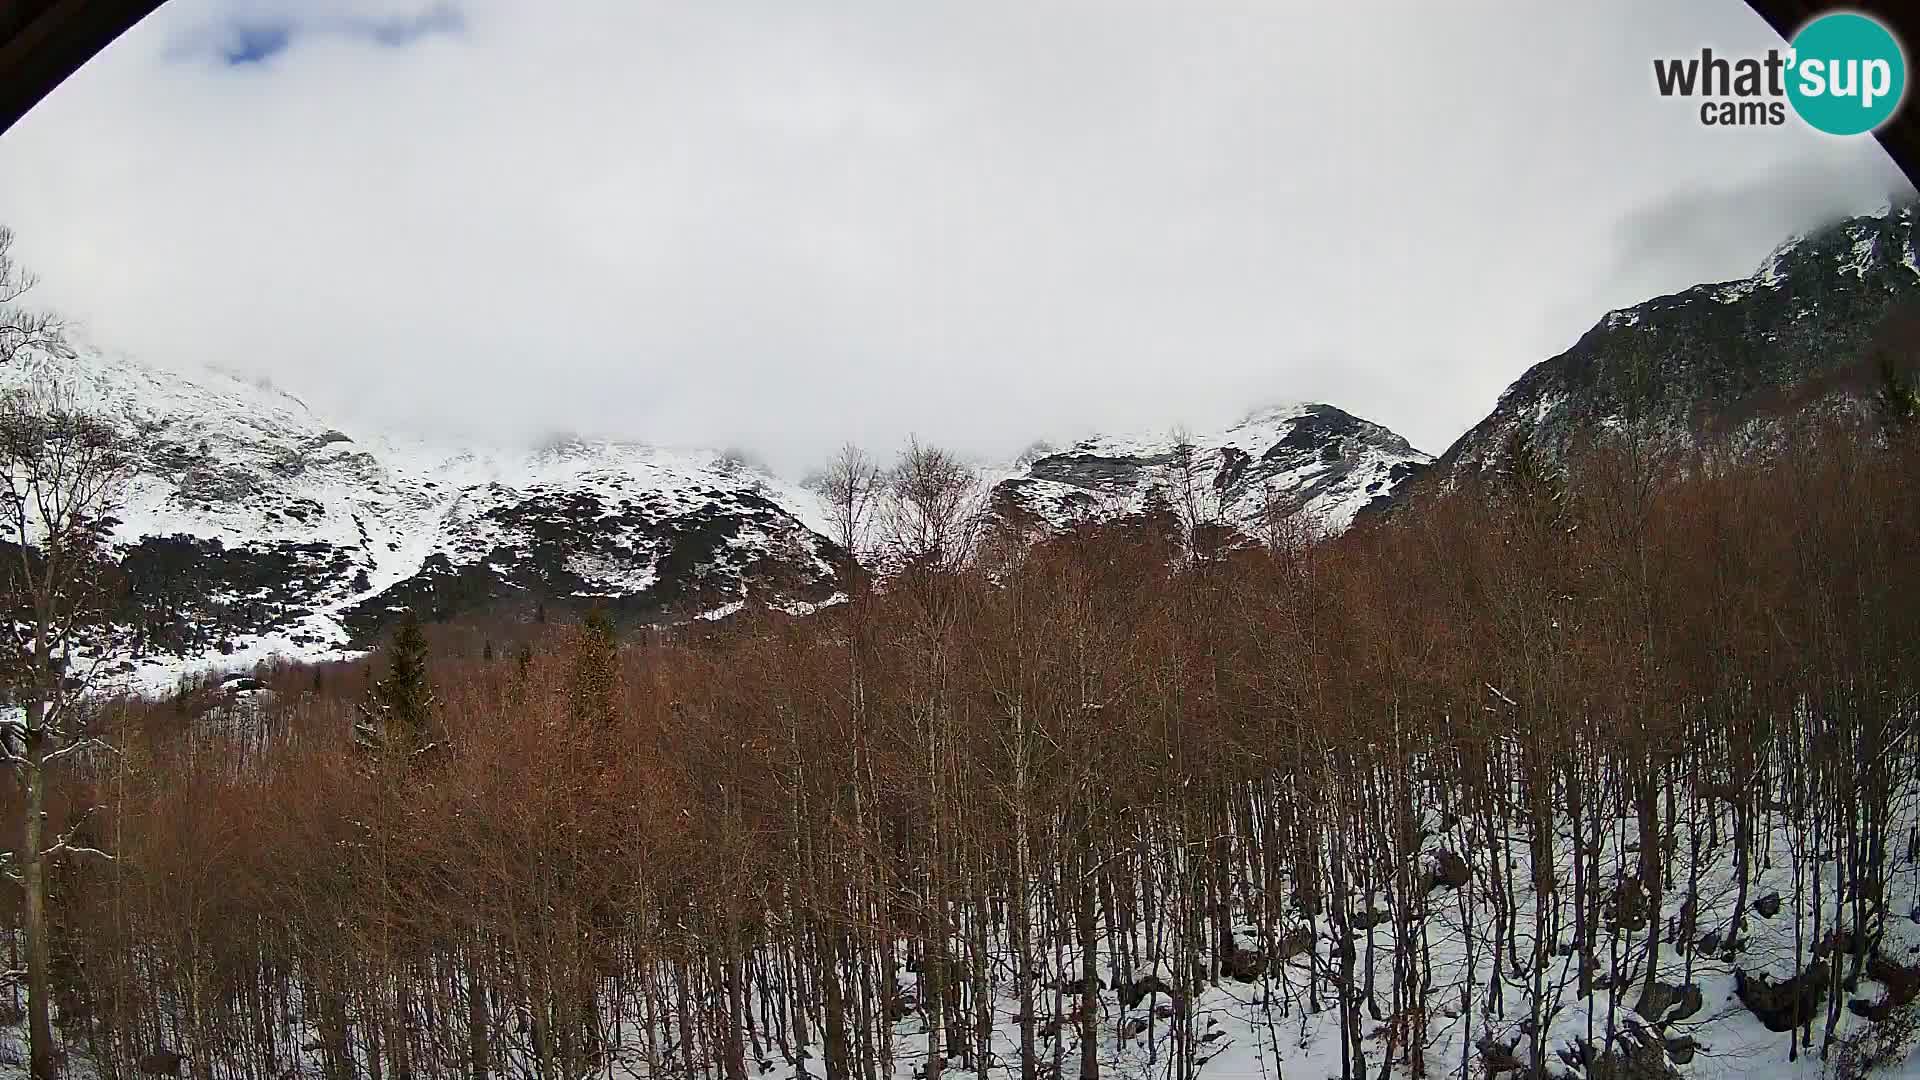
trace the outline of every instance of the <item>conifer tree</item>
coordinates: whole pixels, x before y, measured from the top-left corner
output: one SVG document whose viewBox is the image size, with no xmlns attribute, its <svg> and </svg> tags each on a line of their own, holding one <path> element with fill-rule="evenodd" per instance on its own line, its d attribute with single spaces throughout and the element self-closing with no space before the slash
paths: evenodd
<svg viewBox="0 0 1920 1080">
<path fill-rule="evenodd" d="M 411 753 L 427 748 L 429 728 L 435 698 L 428 674 L 428 646 L 416 614 L 410 609 L 403 617 L 394 640 L 388 674 L 371 688 L 355 732 L 356 743 L 366 749 L 378 749 L 391 746 Z"/>
<path fill-rule="evenodd" d="M 1536 442 L 1534 429 L 1526 425 L 1516 425 L 1508 431 L 1505 443 L 1504 489 L 1518 503 L 1542 512 L 1555 521 L 1563 511 L 1566 491 L 1563 475 L 1546 457 Z"/>
<path fill-rule="evenodd" d="M 587 613 L 575 642 L 573 662 L 573 681 L 570 693 L 574 719 L 583 726 L 596 729 L 613 727 L 617 713 L 617 634 L 611 618 L 604 609 L 596 607 Z"/>
<path fill-rule="evenodd" d="M 1903 430 L 1911 427 L 1916 418 L 1920 416 L 1920 387 L 1916 387 L 1912 371 L 1904 369 L 1892 355 L 1883 353 L 1877 363 L 1879 380 L 1878 403 L 1885 421 L 1890 428 Z"/>
</svg>

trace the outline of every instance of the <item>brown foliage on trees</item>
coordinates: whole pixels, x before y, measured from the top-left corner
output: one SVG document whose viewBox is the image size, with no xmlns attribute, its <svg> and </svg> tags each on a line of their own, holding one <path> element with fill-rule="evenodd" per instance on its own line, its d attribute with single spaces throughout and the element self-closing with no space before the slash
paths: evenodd
<svg viewBox="0 0 1920 1080">
<path fill-rule="evenodd" d="M 1630 442 L 1592 448 L 1568 473 L 1523 470 L 1316 545 L 1272 529 L 1262 545 L 1175 559 L 1179 536 L 1088 528 L 1032 546 L 967 547 L 967 478 L 947 457 L 916 447 L 891 484 L 895 577 L 805 621 L 749 615 L 699 636 L 643 635 L 608 657 L 566 627 L 521 626 L 525 663 L 436 652 L 433 673 L 447 753 L 402 784 L 358 766 L 348 736 L 361 679 L 279 674 L 270 737 L 246 745 L 197 737 L 162 704 L 115 707 L 121 757 L 84 771 L 119 861 L 74 867 L 58 893 L 58 921 L 91 1011 L 68 1031 L 116 1075 L 176 1051 L 194 1073 L 278 1077 L 292 1061 L 319 1061 L 332 1076 L 489 1078 L 515 1063 L 541 1078 L 581 1075 L 619 1055 L 670 1075 L 757 1076 L 765 1062 L 816 1060 L 830 1079 L 888 1077 L 903 1052 L 923 1075 L 988 1069 L 994 1024 L 1017 1021 L 1019 1076 L 1094 1075 L 1119 1040 L 1143 1040 L 1184 1078 L 1211 1052 L 1186 1004 L 1219 980 L 1257 983 L 1271 1012 L 1335 1010 L 1347 1076 L 1370 1075 L 1387 1055 L 1413 1069 L 1465 1067 L 1426 1059 L 1437 1002 L 1466 1017 L 1533 1016 L 1606 976 L 1652 1011 L 1672 967 L 1737 953 L 1747 926 L 1695 924 L 1709 898 L 1675 866 L 1676 851 L 1725 844 L 1739 865 L 1740 902 L 1779 832 L 1840 853 L 1843 888 L 1793 897 L 1811 963 L 1838 986 L 1872 959 L 1868 927 L 1914 821 L 1897 779 L 1913 769 L 1920 630 L 1920 514 L 1911 487 L 1920 451 L 1829 431 L 1760 467 L 1703 455 L 1673 460 Z M 1464 974 L 1430 962 L 1441 914 L 1495 928 L 1465 944 Z M 864 459 L 849 455 L 847 492 L 881 491 Z"/>
</svg>

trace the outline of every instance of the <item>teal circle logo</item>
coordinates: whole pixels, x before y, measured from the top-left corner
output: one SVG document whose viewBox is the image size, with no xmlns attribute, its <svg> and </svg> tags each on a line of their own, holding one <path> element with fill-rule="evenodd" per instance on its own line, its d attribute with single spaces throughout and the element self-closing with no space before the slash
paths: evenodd
<svg viewBox="0 0 1920 1080">
<path fill-rule="evenodd" d="M 1899 43 L 1881 23 L 1865 15 L 1845 12 L 1822 16 L 1806 24 L 1793 38 L 1787 94 L 1795 111 L 1813 128 L 1832 135 L 1853 135 L 1872 131 L 1890 117 L 1899 105 L 1905 89 L 1906 61 Z"/>
</svg>

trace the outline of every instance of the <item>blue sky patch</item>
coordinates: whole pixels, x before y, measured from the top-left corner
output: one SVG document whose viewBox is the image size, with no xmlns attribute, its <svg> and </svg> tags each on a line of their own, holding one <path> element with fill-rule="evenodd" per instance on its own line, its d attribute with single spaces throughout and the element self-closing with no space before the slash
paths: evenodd
<svg viewBox="0 0 1920 1080">
<path fill-rule="evenodd" d="M 331 15 L 290 12 L 275 16 L 252 15 L 231 20 L 216 30 L 214 55 L 228 67 L 262 65 L 293 48 L 302 39 L 318 36 L 345 38 L 384 48 L 401 49 L 433 35 L 455 35 L 465 31 L 465 15 L 454 3 L 440 2 L 410 14 L 380 17 Z"/>
<path fill-rule="evenodd" d="M 284 51 L 292 41 L 294 28 L 291 22 L 272 23 L 243 23 L 234 26 L 229 40 L 223 48 L 222 57 L 228 65 L 237 66 L 261 63 Z"/>
</svg>

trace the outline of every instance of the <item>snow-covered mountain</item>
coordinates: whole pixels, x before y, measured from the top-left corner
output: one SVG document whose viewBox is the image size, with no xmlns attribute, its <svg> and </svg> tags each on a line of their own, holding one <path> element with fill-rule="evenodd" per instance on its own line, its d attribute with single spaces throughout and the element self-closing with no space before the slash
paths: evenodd
<svg viewBox="0 0 1920 1080">
<path fill-rule="evenodd" d="M 848 556 L 830 541 L 821 503 L 810 491 L 716 452 L 564 439 L 539 448 L 448 446 L 351 431 L 271 387 L 216 373 L 188 378 L 129 359 L 86 353 L 0 368 L 0 388 L 45 378 L 82 405 L 113 417 L 134 436 L 141 464 L 116 530 L 127 580 L 115 616 L 133 680 L 150 688 L 186 663 L 241 665 L 274 652 L 310 657 L 365 644 L 403 607 L 442 617 L 538 607 L 604 605 L 626 622 L 667 622 L 731 612 L 750 599 L 799 614 L 836 599 Z M 1332 534 L 1422 477 L 1445 480 L 1499 466 L 1518 434 L 1549 456 L 1634 412 L 1684 439 L 1715 430 L 1764 439 L 1776 419 L 1817 403 L 1855 407 L 1872 397 L 1871 356 L 1891 314 L 1920 300 L 1920 210 L 1908 203 L 1790 240 L 1746 280 L 1705 285 L 1609 314 L 1566 352 L 1533 367 L 1504 393 L 1493 412 L 1435 462 L 1389 430 L 1324 403 L 1267 408 L 1220 432 L 1095 437 L 982 471 L 992 515 L 1021 532 L 1040 533 L 1074 524 L 1170 514 L 1258 535 L 1277 517 Z"/>
<path fill-rule="evenodd" d="M 268 654 L 321 655 L 366 640 L 402 605 L 441 615 L 546 602 L 607 605 L 627 620 L 668 619 L 720 608 L 751 595 L 788 610 L 802 611 L 834 597 L 842 554 L 820 534 L 817 503 L 803 490 L 715 453 L 673 451 L 638 445 L 563 441 L 536 449 L 451 447 L 347 433 L 287 393 L 219 374 L 187 378 L 126 359 L 88 353 L 69 359 L 41 359 L 0 372 L 0 386 L 44 379 L 80 406 L 109 416 L 132 434 L 139 470 L 125 494 L 115 530 L 126 578 L 115 617 L 137 684 L 192 657 L 238 664 Z"/>
<path fill-rule="evenodd" d="M 133 436 L 139 472 L 125 494 L 115 533 L 126 577 L 114 614 L 122 676 L 143 689 L 164 686 L 183 666 L 243 666 L 273 653 L 314 658 L 367 644 L 402 607 L 439 617 L 601 604 L 623 621 L 660 623 L 725 613 L 750 599 L 799 614 L 836 599 L 847 557 L 830 539 L 821 504 L 810 491 L 716 452 L 568 439 L 536 448 L 449 446 L 353 431 L 266 384 L 210 372 L 189 377 L 122 357 L 87 352 L 0 368 L 0 389 L 36 381 L 56 386 L 76 404 L 111 418 Z M 1260 411 L 1224 432 L 1177 437 L 1096 438 L 986 473 L 994 512 L 1028 530 L 1116 518 L 1187 500 L 1209 519 L 1252 529 L 1273 512 L 1298 515 L 1318 529 L 1335 530 L 1429 460 L 1388 430 L 1322 404 Z"/>
<path fill-rule="evenodd" d="M 1088 438 L 1066 449 L 1037 455 L 996 486 L 995 507 L 1009 520 L 1048 527 L 1148 513 L 1157 508 L 1256 534 L 1275 517 L 1299 522 L 1312 530 L 1327 533 L 1343 531 L 1362 508 L 1386 496 L 1433 460 L 1392 431 L 1326 404 L 1299 404 L 1261 409 L 1221 433 Z"/>
</svg>

